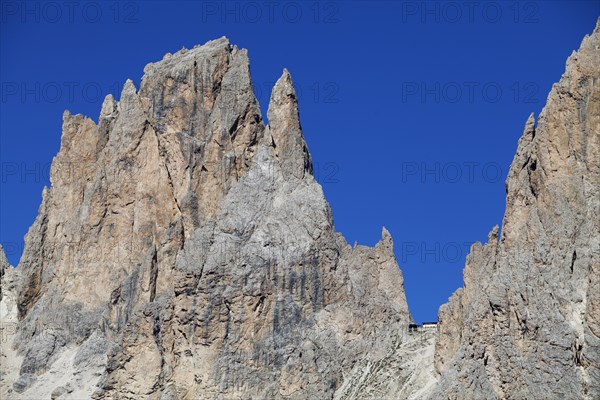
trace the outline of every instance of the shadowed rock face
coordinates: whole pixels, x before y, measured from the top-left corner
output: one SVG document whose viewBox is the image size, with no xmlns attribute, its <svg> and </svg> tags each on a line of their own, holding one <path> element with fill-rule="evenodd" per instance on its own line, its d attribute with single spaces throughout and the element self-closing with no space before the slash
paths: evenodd
<svg viewBox="0 0 600 400">
<path fill-rule="evenodd" d="M 86 369 L 86 359 L 104 356 L 105 362 L 94 398 L 125 399 L 331 397 L 357 359 L 376 361 L 386 356 L 411 318 L 406 304 L 402 275 L 394 257 L 392 239 L 385 229 L 376 248 L 350 247 L 334 229 L 330 208 L 313 176 L 311 158 L 302 134 L 295 91 L 287 70 L 274 87 L 268 111 L 269 125 L 264 125 L 251 83 L 247 53 L 222 38 L 190 50 L 183 50 L 146 67 L 139 92 L 128 80 L 118 102 L 107 96 L 97 124 L 87 118 L 65 112 L 61 148 L 51 167 L 51 188 L 45 190 L 38 216 L 26 237 L 26 248 L 19 268 L 23 276 L 18 295 L 19 328 L 16 345 L 23 357 L 20 374 L 28 376 L 44 375 L 65 348 L 79 347 L 73 362 L 75 369 Z"/>
<path fill-rule="evenodd" d="M 600 21 L 593 34 L 583 40 L 580 50 L 570 57 L 560 82 L 554 86 L 536 123 L 532 114 L 527 122 L 507 179 L 507 205 L 500 239 L 496 227 L 490 234 L 486 245 L 476 244 L 472 247 L 464 272 L 464 288 L 458 290 L 439 311 L 440 333 L 436 347 L 435 366 L 441 377 L 437 392 L 430 398 L 471 399 L 596 399 L 600 398 Z"/>
</svg>

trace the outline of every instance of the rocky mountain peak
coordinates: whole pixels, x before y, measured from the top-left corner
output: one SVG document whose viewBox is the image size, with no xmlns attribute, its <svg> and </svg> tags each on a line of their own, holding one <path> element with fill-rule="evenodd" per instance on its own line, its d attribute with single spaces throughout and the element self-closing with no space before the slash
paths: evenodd
<svg viewBox="0 0 600 400">
<path fill-rule="evenodd" d="M 51 182 L 36 220 L 26 238 L 26 246 L 20 266 L 24 282 L 18 289 L 19 328 L 15 340 L 21 370 L 15 388 L 24 395 L 49 396 L 46 372 L 66 364 L 101 378 L 69 382 L 74 391 L 95 398 L 295 397 L 331 397 L 358 354 L 374 362 L 387 354 L 410 319 L 401 274 L 394 257 L 391 238 L 385 230 L 377 248 L 352 249 L 334 228 L 330 209 L 312 173 L 312 163 L 301 129 L 297 98 L 290 74 L 285 70 L 274 87 L 268 110 L 269 126 L 264 125 L 252 87 L 247 53 L 222 38 L 188 50 L 184 49 L 146 66 L 139 90 L 128 79 L 117 102 L 110 94 L 103 103 L 98 124 L 81 115 L 64 114 L 61 148 L 52 165 Z"/>
<path fill-rule="evenodd" d="M 407 331 L 412 321 L 390 233 L 383 227 L 380 241 L 373 247 L 350 245 L 334 228 L 331 210 L 312 172 L 312 163 L 301 128 L 297 97 L 289 71 L 285 70 L 272 91 L 265 127 L 252 86 L 247 52 L 220 38 L 189 50 L 181 50 L 145 67 L 139 89 L 128 79 L 117 102 L 111 94 L 104 101 L 97 124 L 89 118 L 64 112 L 61 147 L 51 166 L 51 188 L 45 188 L 37 217 L 25 239 L 25 250 L 17 270 L 10 268 L 0 246 L 0 316 L 12 329 L 0 345 L 0 398 L 148 399 L 247 398 L 291 399 L 318 398 L 544 399 L 549 397 L 590 400 L 600 398 L 600 80 L 600 24 L 568 60 L 565 74 L 553 88 L 538 119 L 529 115 L 507 178 L 506 210 L 499 239 L 498 225 L 491 230 L 486 244 L 473 243 L 464 271 L 464 283 L 440 309 L 438 330 Z"/>
<path fill-rule="evenodd" d="M 532 113 L 528 118 L 507 178 L 506 212 L 503 220 L 501 240 L 497 241 L 497 227 L 491 232 L 487 245 L 473 245 L 464 272 L 464 288 L 458 290 L 440 310 L 440 333 L 436 348 L 435 364 L 441 380 L 432 398 L 546 398 L 550 392 L 556 398 L 591 399 L 600 398 L 600 231 L 600 91 L 597 83 L 600 78 L 600 19 L 594 33 L 583 40 L 580 49 L 569 58 L 562 78 L 552 89 L 536 123 Z"/>
<path fill-rule="evenodd" d="M 2 245 L 0 245 L 0 302 L 3 296 L 2 292 L 3 288 L 8 286 L 13 282 L 9 283 L 9 276 L 12 272 L 13 268 L 10 265 L 7 259 Z"/>
<path fill-rule="evenodd" d="M 312 175 L 312 160 L 302 133 L 299 114 L 298 101 L 291 76 L 286 68 L 283 73 L 276 83 L 272 91 L 267 116 L 269 123 L 267 132 L 271 137 L 276 156 L 281 162 L 284 176 L 293 176 L 302 178 L 306 172 Z"/>
</svg>

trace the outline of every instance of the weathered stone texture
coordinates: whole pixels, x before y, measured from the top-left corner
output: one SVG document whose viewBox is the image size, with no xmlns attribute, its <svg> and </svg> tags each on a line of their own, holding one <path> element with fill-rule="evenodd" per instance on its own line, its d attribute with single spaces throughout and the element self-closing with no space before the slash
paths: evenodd
<svg viewBox="0 0 600 400">
<path fill-rule="evenodd" d="M 357 358 L 377 360 L 387 354 L 410 319 L 404 293 L 402 275 L 394 257 L 392 239 L 385 229 L 376 248 L 350 247 L 334 229 L 330 208 L 312 174 L 312 162 L 301 130 L 297 99 L 290 74 L 286 70 L 274 87 L 268 111 L 269 126 L 264 125 L 251 83 L 247 54 L 223 38 L 189 50 L 183 50 L 146 67 L 139 92 L 128 80 L 118 102 L 110 95 L 105 99 L 98 122 L 65 112 L 61 148 L 52 165 L 50 189 L 45 190 L 39 214 L 26 239 L 26 248 L 20 267 L 24 275 L 18 298 L 20 322 L 16 344 L 23 357 L 20 374 L 25 377 L 44 374 L 67 347 L 80 346 L 72 361 L 75 368 L 86 369 L 89 360 L 108 358 L 94 398 L 287 398 L 331 397 Z"/>
<path fill-rule="evenodd" d="M 45 188 L 37 219 L 26 236 L 26 246 L 18 270 L 10 268 L 0 247 L 0 308 L 2 319 L 17 326 L 8 343 L 2 342 L 1 395 L 18 398 L 175 399 L 223 398 L 242 399 L 268 398 L 535 399 L 598 399 L 600 392 L 600 24 L 568 60 L 565 74 L 552 90 L 538 120 L 529 117 L 507 179 L 507 205 L 501 234 L 497 227 L 490 232 L 487 245 L 473 244 L 464 271 L 464 284 L 440 310 L 440 335 L 406 336 L 406 328 L 411 319 L 390 233 L 385 229 L 376 247 L 351 246 L 335 231 L 331 211 L 313 174 L 312 162 L 301 128 L 296 92 L 287 69 L 273 88 L 265 126 L 251 84 L 248 55 L 223 38 L 171 55 L 146 66 L 139 91 L 127 80 L 118 102 L 110 94 L 103 103 L 98 123 L 80 115 L 64 114 L 62 146 L 51 167 L 51 188 Z"/>
<path fill-rule="evenodd" d="M 439 308 L 440 334 L 436 349 L 435 365 L 442 378 L 433 398 L 470 399 L 600 399 L 600 21 L 593 34 L 584 39 L 578 52 L 574 52 L 567 62 L 566 70 L 559 83 L 555 84 L 536 123 L 532 114 L 528 119 L 507 179 L 507 204 L 500 239 L 496 227 L 490 234 L 486 245 L 476 244 L 472 247 L 464 272 L 464 287 L 455 293 L 447 304 Z"/>
</svg>

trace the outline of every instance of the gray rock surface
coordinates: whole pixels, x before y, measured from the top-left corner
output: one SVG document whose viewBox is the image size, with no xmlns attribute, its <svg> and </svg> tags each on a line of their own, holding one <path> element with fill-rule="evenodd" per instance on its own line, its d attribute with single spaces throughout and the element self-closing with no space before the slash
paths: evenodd
<svg viewBox="0 0 600 400">
<path fill-rule="evenodd" d="M 17 331 L 16 304 L 16 289 L 19 283 L 19 270 L 14 269 L 8 262 L 2 246 L 0 244 L 0 399 L 8 398 L 12 395 L 13 391 L 24 391 L 35 382 L 35 376 L 27 375 L 23 376 L 19 380 L 19 365 L 15 361 L 15 355 L 11 344 Z"/>
<path fill-rule="evenodd" d="M 312 162 L 301 130 L 297 99 L 290 74 L 285 71 L 274 87 L 268 111 L 269 126 L 264 125 L 251 83 L 247 53 L 221 39 L 170 55 L 146 67 L 139 92 L 128 80 L 118 102 L 111 95 L 105 99 L 97 125 L 91 119 L 65 112 L 61 148 L 51 167 L 51 188 L 45 190 L 38 216 L 26 237 L 26 247 L 19 268 L 23 276 L 18 298 L 19 324 L 15 345 L 22 357 L 20 381 L 46 374 L 58 365 L 69 364 L 74 376 L 102 367 L 93 397 L 98 399 L 297 398 L 331 398 L 357 360 L 379 362 L 399 343 L 410 317 L 390 234 L 384 228 L 381 241 L 373 248 L 351 246 L 335 231 L 330 209 L 312 173 Z M 69 397 L 63 389 L 69 383 L 80 394 L 84 382 L 74 380 L 51 387 L 51 396 Z"/>
<path fill-rule="evenodd" d="M 565 73 L 549 94 L 546 105 L 536 122 L 533 115 L 528 119 L 507 179 L 507 204 L 500 238 L 497 227 L 489 234 L 488 243 L 473 245 L 464 270 L 464 284 L 439 311 L 440 335 L 436 345 L 435 366 L 442 377 L 432 399 L 600 399 L 600 19 L 594 33 L 584 39 L 579 50 L 569 57 Z"/>
<path fill-rule="evenodd" d="M 17 284 L 17 274 L 15 270 L 9 263 L 6 257 L 3 247 L 0 244 L 0 302 L 3 297 L 3 289 L 6 293 L 7 290 L 13 290 Z"/>
<path fill-rule="evenodd" d="M 1 245 L 0 246 L 0 302 L 2 299 L 2 289 L 3 285 L 2 285 L 5 272 L 5 270 L 8 266 L 9 265 L 7 260 L 3 249 Z"/>
<path fill-rule="evenodd" d="M 351 246 L 335 231 L 331 211 L 313 175 L 311 157 L 302 133 L 297 98 L 290 74 L 285 70 L 273 89 L 265 127 L 252 87 L 247 53 L 222 38 L 172 55 L 146 67 L 139 91 L 128 80 L 119 99 L 106 97 L 97 123 L 80 115 L 64 114 L 62 145 L 51 167 L 51 188 L 45 188 L 37 219 L 26 236 L 26 247 L 18 270 L 9 267 L 0 248 L 0 312 L 3 332 L 0 359 L 0 394 L 3 398 L 126 399 L 271 398 L 400 399 L 600 399 L 600 24 L 569 59 L 565 74 L 549 95 L 547 104 L 537 121 L 528 119 L 507 179 L 507 206 L 501 235 L 494 227 L 486 245 L 473 244 L 464 272 L 464 284 L 440 310 L 440 333 L 407 334 L 406 327 L 411 320 L 390 233 L 384 228 L 376 247 Z"/>
<path fill-rule="evenodd" d="M 22 374 L 21 374 L 17 380 L 13 385 L 13 389 L 18 393 L 22 393 L 23 392 L 29 388 L 34 384 L 36 380 L 36 376 L 32 374 L 26 373 Z"/>
</svg>

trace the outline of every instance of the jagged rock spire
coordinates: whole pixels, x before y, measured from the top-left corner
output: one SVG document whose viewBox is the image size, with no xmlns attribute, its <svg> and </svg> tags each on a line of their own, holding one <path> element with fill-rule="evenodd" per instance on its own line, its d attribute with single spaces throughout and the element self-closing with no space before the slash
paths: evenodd
<svg viewBox="0 0 600 400">
<path fill-rule="evenodd" d="M 431 398 L 536 398 L 600 399 L 600 85 L 600 18 L 593 34 L 585 37 L 579 50 L 569 57 L 563 77 L 553 87 L 536 123 L 533 114 L 528 118 L 507 178 L 507 196 L 501 238 L 497 240 L 497 227 L 490 233 L 487 245 L 473 245 L 464 270 L 464 289 L 459 289 L 440 310 L 439 338 L 436 344 L 436 368 L 441 375 L 439 386 Z"/>
<path fill-rule="evenodd" d="M 98 124 L 82 116 L 65 113 L 62 146 L 52 166 L 52 187 L 45 192 L 37 219 L 28 234 L 20 267 L 24 280 L 18 289 L 19 331 L 15 344 L 21 376 L 14 386 L 27 398 L 49 398 L 51 390 L 40 375 L 57 373 L 55 366 L 68 365 L 101 379 L 70 381 L 88 399 L 92 384 L 98 388 L 91 398 L 275 398 L 284 397 L 330 398 L 357 359 L 378 361 L 387 355 L 410 317 L 390 236 L 384 231 L 379 246 L 353 250 L 333 227 L 331 212 L 318 183 L 312 177 L 311 159 L 300 126 L 297 96 L 287 70 L 274 87 L 268 113 L 270 125 L 265 128 L 252 87 L 247 53 L 222 38 L 189 50 L 184 49 L 146 66 L 139 89 L 128 79 L 117 103 L 111 95 L 104 101 Z M 76 347 L 76 357 L 64 351 Z M 64 173 L 71 165 L 75 174 Z"/>
<path fill-rule="evenodd" d="M 5 270 L 9 268 L 10 268 L 10 266 L 8 262 L 3 248 L 1 244 L 0 246 L 0 300 L 2 300 L 2 288 L 4 285 L 3 278 L 5 274 Z"/>
<path fill-rule="evenodd" d="M 284 69 L 283 74 L 276 83 L 272 91 L 267 115 L 269 124 L 268 131 L 272 139 L 272 143 L 275 149 L 275 153 L 282 166 L 284 177 L 292 177 L 303 178 L 306 173 L 312 174 L 312 160 L 303 136 L 299 116 L 298 101 L 291 77 L 287 69 Z"/>
</svg>

